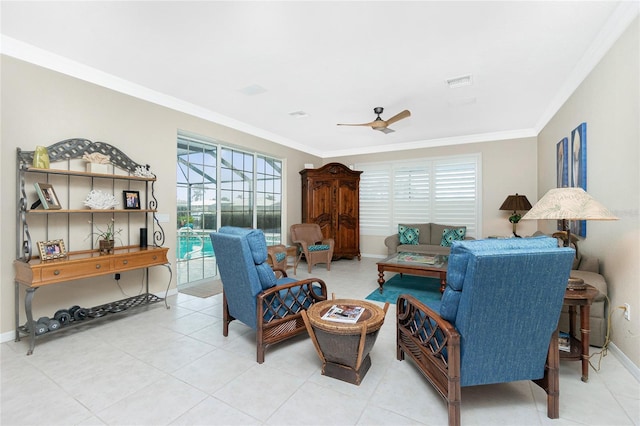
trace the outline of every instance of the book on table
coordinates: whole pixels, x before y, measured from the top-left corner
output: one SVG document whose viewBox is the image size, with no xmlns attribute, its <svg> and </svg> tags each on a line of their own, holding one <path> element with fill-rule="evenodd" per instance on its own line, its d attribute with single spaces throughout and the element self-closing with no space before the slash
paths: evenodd
<svg viewBox="0 0 640 426">
<path fill-rule="evenodd" d="M 332 306 L 322 317 L 323 321 L 324 320 L 347 323 L 356 323 L 366 308 L 360 306 L 350 305 L 337 304 Z"/>
<path fill-rule="evenodd" d="M 398 256 L 398 260 L 405 262 L 412 262 L 425 264 L 430 265 L 437 265 L 439 266 L 443 263 L 441 255 L 431 254 L 427 254 L 411 253 L 401 252 Z"/>
<path fill-rule="evenodd" d="M 564 332 L 559 332 L 559 336 L 558 340 L 559 346 L 559 350 L 565 352 L 570 352 L 570 336 L 568 333 Z"/>
</svg>

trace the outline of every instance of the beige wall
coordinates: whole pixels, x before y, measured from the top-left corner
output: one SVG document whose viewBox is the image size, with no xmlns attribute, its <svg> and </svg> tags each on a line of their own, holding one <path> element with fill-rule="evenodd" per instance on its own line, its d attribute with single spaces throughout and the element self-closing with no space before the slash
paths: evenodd
<svg viewBox="0 0 640 426">
<path fill-rule="evenodd" d="M 612 313 L 611 339 L 636 366 L 640 366 L 640 221 L 639 217 L 640 201 L 639 145 L 640 141 L 639 33 L 639 26 L 637 18 L 538 136 L 538 197 L 542 196 L 549 189 L 555 186 L 555 145 L 564 137 L 570 138 L 570 131 L 583 122 L 587 122 L 587 192 L 621 219 L 615 222 L 587 222 L 587 237 L 578 245 L 582 251 L 600 258 L 602 270 L 608 284 Z M 631 304 L 632 312 L 631 321 L 624 321 L 621 309 L 615 308 L 626 302 Z M 554 223 L 540 221 L 540 227 L 550 231 Z"/>
<path fill-rule="evenodd" d="M 325 159 L 325 163 L 334 161 L 349 165 L 359 163 L 390 161 L 398 161 L 421 158 L 430 158 L 455 155 L 480 153 L 481 157 L 481 188 L 482 192 L 481 203 L 481 215 L 482 221 L 480 233 L 476 238 L 492 235 L 510 236 L 513 227 L 508 220 L 509 212 L 498 210 L 507 196 L 517 193 L 524 195 L 532 202 L 536 199 L 537 189 L 537 145 L 536 138 L 526 138 L 527 139 L 510 140 L 403 151 Z M 381 256 L 387 253 L 384 243 L 384 236 L 365 236 L 361 237 L 361 252 L 366 255 Z M 535 223 L 530 221 L 521 221 L 518 225 L 518 234 L 523 236 L 530 235 L 537 229 Z"/>
<path fill-rule="evenodd" d="M 510 234 L 511 228 L 507 213 L 497 210 L 507 195 L 516 193 L 525 194 L 533 204 L 548 189 L 555 186 L 555 143 L 583 121 L 588 122 L 588 191 L 620 217 L 620 222 L 588 223 L 588 238 L 580 245 L 583 252 L 600 256 L 614 307 L 625 302 L 632 303 L 632 322 L 623 322 L 620 310 L 614 311 L 612 334 L 614 342 L 636 365 L 640 365 L 639 324 L 640 294 L 638 282 L 640 258 L 638 225 L 640 184 L 637 165 L 639 160 L 638 101 L 638 20 L 629 29 L 537 138 L 442 147 L 389 153 L 321 159 L 268 141 L 1 55 L 1 124 L 0 171 L 3 200 L 0 209 L 0 229 L 6 240 L 0 247 L 0 330 L 5 338 L 13 328 L 13 272 L 12 261 L 15 257 L 15 151 L 18 146 L 27 150 L 73 137 L 109 142 L 121 148 L 136 161 L 149 163 L 158 176 L 157 191 L 160 212 L 169 214 L 171 219 L 165 228 L 170 258 L 175 256 L 175 153 L 177 129 L 185 130 L 285 159 L 286 225 L 300 221 L 300 177 L 298 173 L 305 163 L 324 164 L 334 161 L 346 164 L 472 153 L 480 153 L 482 157 L 482 221 L 481 236 Z M 37 290 L 34 302 L 35 316 L 48 315 L 60 307 L 76 304 L 87 306 L 123 297 L 112 279 L 84 280 Z M 383 237 L 362 237 L 362 253 L 374 255 L 384 255 Z M 550 223 L 521 222 L 518 227 L 520 235 L 529 235 L 537 229 L 552 230 Z M 162 271 L 156 271 L 151 291 L 159 292 L 165 289 L 166 281 Z M 133 293 L 139 288 L 138 282 L 126 274 L 122 281 L 124 291 Z"/>
<path fill-rule="evenodd" d="M 301 181 L 298 172 L 307 163 L 321 164 L 319 158 L 197 118 L 8 57 L 1 55 L 1 115 L 1 144 L 0 157 L 3 199 L 0 210 L 1 232 L 5 237 L 0 248 L 0 273 L 1 333 L 9 333 L 14 327 L 14 307 L 13 260 L 16 256 L 16 228 L 15 165 L 16 149 L 33 150 L 36 145 L 48 145 L 65 139 L 77 137 L 110 143 L 120 148 L 135 161 L 150 164 L 153 172 L 157 174 L 156 194 L 160 213 L 170 214 L 169 223 L 163 224 L 170 259 L 175 258 L 176 164 L 176 139 L 178 129 L 204 135 L 232 144 L 285 159 L 286 224 L 301 221 Z M 51 316 L 57 309 L 74 305 L 90 306 L 127 297 L 119 291 L 113 279 L 109 276 L 91 280 L 83 280 L 38 289 L 34 298 L 34 317 Z M 121 285 L 127 294 L 137 294 L 140 288 L 140 272 L 122 273 Z M 153 268 L 151 292 L 162 292 L 166 287 L 168 273 L 162 268 Z"/>
</svg>

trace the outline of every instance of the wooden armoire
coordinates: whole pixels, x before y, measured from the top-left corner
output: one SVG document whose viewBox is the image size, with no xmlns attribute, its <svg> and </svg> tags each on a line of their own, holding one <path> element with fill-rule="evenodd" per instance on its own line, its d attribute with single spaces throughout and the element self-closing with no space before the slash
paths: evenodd
<svg viewBox="0 0 640 426">
<path fill-rule="evenodd" d="M 317 169 L 305 169 L 300 172 L 302 179 L 302 223 L 318 223 L 325 238 L 333 238 L 335 242 L 333 259 L 346 258 L 352 259 L 357 256 L 359 261 L 361 257 L 359 246 L 359 184 L 361 171 L 355 171 L 340 163 L 329 163 Z"/>
</svg>

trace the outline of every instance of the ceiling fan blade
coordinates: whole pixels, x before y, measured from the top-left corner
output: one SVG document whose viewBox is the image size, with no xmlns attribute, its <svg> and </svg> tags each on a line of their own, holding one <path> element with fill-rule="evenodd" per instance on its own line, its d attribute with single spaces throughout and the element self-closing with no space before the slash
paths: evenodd
<svg viewBox="0 0 640 426">
<path fill-rule="evenodd" d="M 384 133 L 387 134 L 395 132 L 395 130 L 385 127 L 381 127 L 377 128 L 373 128 L 373 129 Z"/>
<path fill-rule="evenodd" d="M 393 123 L 403 119 L 409 117 L 411 114 L 409 110 L 405 110 L 386 120 L 387 125 L 389 125 L 393 124 Z"/>
<path fill-rule="evenodd" d="M 340 126 L 370 126 L 374 123 L 372 122 L 368 123 L 352 124 L 344 124 L 340 123 L 336 125 Z"/>
</svg>

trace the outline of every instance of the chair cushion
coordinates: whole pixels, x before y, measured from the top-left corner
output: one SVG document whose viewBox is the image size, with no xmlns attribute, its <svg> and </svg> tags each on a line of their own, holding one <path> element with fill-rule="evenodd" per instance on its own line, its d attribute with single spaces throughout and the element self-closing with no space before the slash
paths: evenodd
<svg viewBox="0 0 640 426">
<path fill-rule="evenodd" d="M 256 269 L 262 289 L 265 290 L 270 288 L 276 285 L 277 280 L 273 270 L 267 263 L 264 263 L 256 265 Z"/>
<path fill-rule="evenodd" d="M 248 244 L 255 263 L 257 265 L 264 263 L 267 259 L 267 250 L 266 239 L 262 230 L 256 229 L 252 229 L 246 235 Z"/>
<path fill-rule="evenodd" d="M 400 243 L 401 244 L 418 245 L 419 241 L 419 235 L 420 233 L 418 228 L 411 227 L 403 225 L 398 225 L 398 232 Z"/>
<path fill-rule="evenodd" d="M 276 262 L 280 263 L 281 262 L 287 257 L 286 253 L 282 252 L 279 252 L 275 254 Z"/>
<path fill-rule="evenodd" d="M 466 232 L 466 226 L 461 228 L 451 229 L 447 228 L 443 229 L 440 245 L 444 247 L 450 247 L 453 241 L 459 241 L 464 240 Z"/>
<path fill-rule="evenodd" d="M 308 246 L 308 250 L 311 252 L 312 251 L 325 251 L 330 249 L 330 246 L 325 244 L 315 244 L 317 245 L 312 245 Z"/>
</svg>

